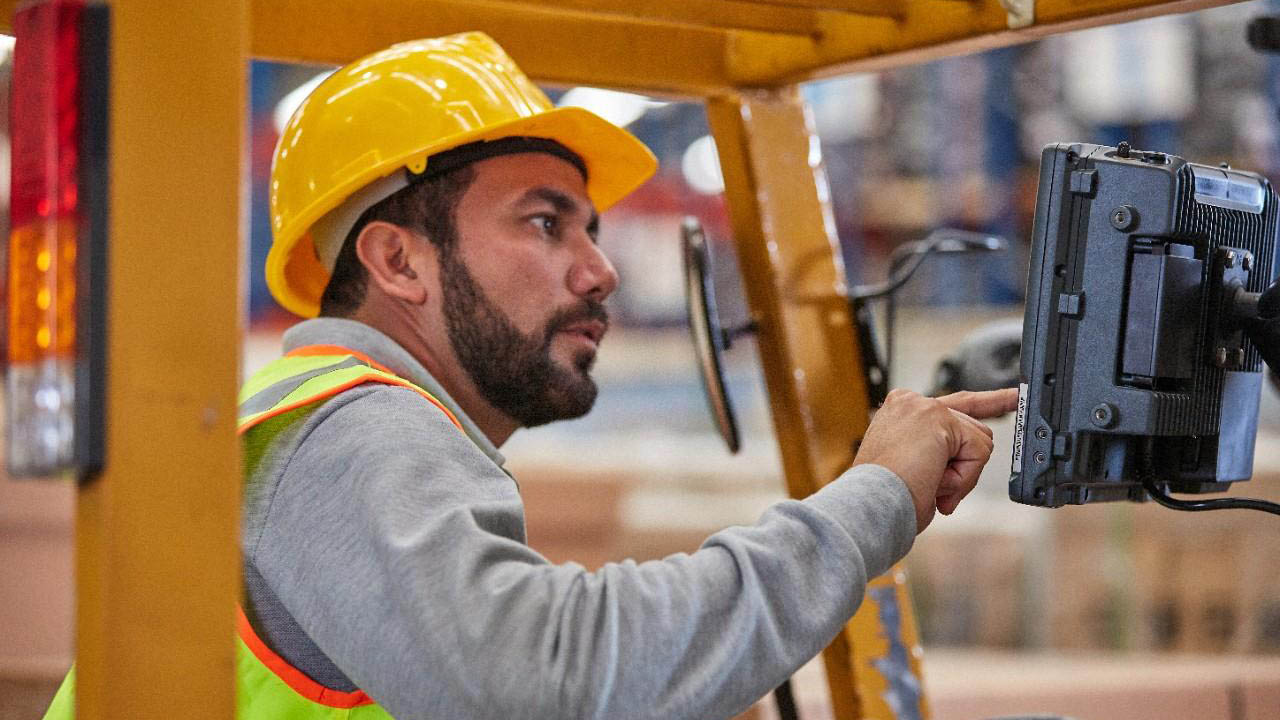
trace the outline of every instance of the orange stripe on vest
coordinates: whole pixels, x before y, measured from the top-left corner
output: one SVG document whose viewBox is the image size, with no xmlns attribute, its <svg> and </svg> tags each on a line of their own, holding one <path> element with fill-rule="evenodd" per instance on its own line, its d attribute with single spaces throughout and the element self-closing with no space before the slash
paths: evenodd
<svg viewBox="0 0 1280 720">
<path fill-rule="evenodd" d="M 247 619 L 242 607 L 237 606 L 237 631 L 241 639 L 259 661 L 297 693 L 310 701 L 330 707 L 339 708 L 351 708 L 374 703 L 373 699 L 361 690 L 343 692 L 325 687 L 316 682 L 291 665 L 268 647 L 258 636 Z"/>
</svg>

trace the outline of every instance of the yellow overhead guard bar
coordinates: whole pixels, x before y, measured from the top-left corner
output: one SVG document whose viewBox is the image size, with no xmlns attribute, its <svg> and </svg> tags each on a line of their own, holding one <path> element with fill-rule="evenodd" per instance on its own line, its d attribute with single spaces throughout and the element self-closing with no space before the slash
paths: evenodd
<svg viewBox="0 0 1280 720">
<path fill-rule="evenodd" d="M 479 29 L 489 34 L 514 57 L 529 76 L 540 82 L 593 85 L 702 96 L 742 87 L 773 87 L 845 73 L 906 65 L 944 56 L 1019 43 L 1054 33 L 1230 4 L 1238 0 L 843 0 L 379 0 L 248 0 L 251 55 L 260 58 L 339 65 L 406 39 L 439 36 Z M 0 0 L 0 30 L 7 32 L 17 0 Z"/>
</svg>

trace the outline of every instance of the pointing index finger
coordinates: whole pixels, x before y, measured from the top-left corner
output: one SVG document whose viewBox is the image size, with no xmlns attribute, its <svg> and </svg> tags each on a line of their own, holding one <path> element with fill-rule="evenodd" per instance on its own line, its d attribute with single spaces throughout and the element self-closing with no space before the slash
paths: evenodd
<svg viewBox="0 0 1280 720">
<path fill-rule="evenodd" d="M 994 418 L 1016 410 L 1019 394 L 1017 388 L 1009 388 L 999 390 L 978 392 L 964 391 L 955 393 L 937 398 L 941 403 L 952 409 L 977 419 Z"/>
</svg>

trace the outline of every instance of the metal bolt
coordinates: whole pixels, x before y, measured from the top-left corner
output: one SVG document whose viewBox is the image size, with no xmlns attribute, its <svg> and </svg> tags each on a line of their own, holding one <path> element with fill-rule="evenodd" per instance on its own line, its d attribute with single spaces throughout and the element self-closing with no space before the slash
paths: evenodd
<svg viewBox="0 0 1280 720">
<path fill-rule="evenodd" d="M 1117 147 L 1117 155 L 1122 158 L 1129 158 L 1131 153 L 1131 147 L 1129 143 L 1125 141 L 1121 141 Z"/>
<path fill-rule="evenodd" d="M 1247 252 L 1243 254 L 1242 262 L 1242 266 L 1243 270 L 1247 272 L 1251 272 L 1253 268 L 1253 255 Z"/>
<path fill-rule="evenodd" d="M 1043 440 L 1048 438 L 1048 432 L 1046 428 L 1041 427 L 1036 429 L 1035 434 L 1036 438 Z"/>
<path fill-rule="evenodd" d="M 1115 424 L 1117 413 L 1116 408 L 1110 404 L 1105 402 L 1097 405 L 1091 412 L 1090 418 L 1093 424 L 1101 428 L 1107 428 L 1111 427 Z"/>
<path fill-rule="evenodd" d="M 1237 254 L 1234 250 L 1228 250 L 1223 253 L 1224 266 L 1227 268 L 1234 268 L 1236 264 Z"/>
<path fill-rule="evenodd" d="M 1234 366 L 1243 366 L 1246 357 L 1244 348 L 1240 348 L 1232 351 L 1231 364 Z"/>
<path fill-rule="evenodd" d="M 1042 452 L 1036 452 L 1034 456 L 1035 462 L 1040 463 L 1045 462 L 1046 458 L 1045 454 Z"/>
<path fill-rule="evenodd" d="M 1111 224 L 1117 229 L 1123 231 L 1130 231 L 1137 223 L 1137 214 L 1135 209 L 1128 205 L 1122 205 L 1112 210 L 1110 216 Z"/>
<path fill-rule="evenodd" d="M 1220 347 L 1215 350 L 1214 359 L 1214 363 L 1219 367 L 1225 367 L 1228 360 L 1228 352 L 1226 347 Z"/>
</svg>

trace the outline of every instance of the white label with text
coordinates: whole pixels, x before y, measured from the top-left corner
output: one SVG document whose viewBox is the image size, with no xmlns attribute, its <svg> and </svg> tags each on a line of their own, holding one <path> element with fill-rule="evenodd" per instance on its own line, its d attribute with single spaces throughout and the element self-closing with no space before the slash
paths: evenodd
<svg viewBox="0 0 1280 720">
<path fill-rule="evenodd" d="M 1025 435 L 1028 397 L 1028 386 L 1025 382 L 1019 385 L 1019 395 L 1017 409 L 1017 414 L 1014 431 L 1014 440 L 1011 473 L 1021 473 L 1023 447 Z"/>
</svg>

